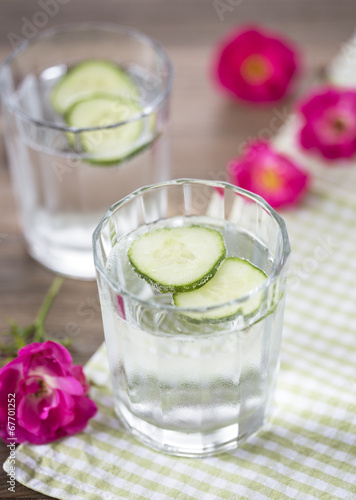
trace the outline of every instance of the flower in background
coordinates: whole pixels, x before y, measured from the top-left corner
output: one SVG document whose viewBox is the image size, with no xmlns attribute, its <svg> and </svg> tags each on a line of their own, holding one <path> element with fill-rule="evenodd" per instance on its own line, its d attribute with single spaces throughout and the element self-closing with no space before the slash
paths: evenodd
<svg viewBox="0 0 356 500">
<path fill-rule="evenodd" d="M 55 342 L 48 341 L 44 343 L 32 343 L 19 350 L 18 357 L 3 367 L 0 371 L 0 435 L 5 440 L 16 438 L 16 442 L 30 442 L 36 444 L 48 443 L 64 436 L 76 433 L 84 429 L 89 419 L 95 415 L 97 408 L 94 402 L 86 396 L 89 388 L 81 366 L 73 365 L 71 356 L 66 348 Z M 15 414 L 10 420 L 8 411 L 13 408 Z"/>
<path fill-rule="evenodd" d="M 274 102 L 282 98 L 288 91 L 291 83 L 297 73 L 299 65 L 297 54 L 290 42 L 275 34 L 268 33 L 258 28 L 252 29 L 243 29 L 233 33 L 228 39 L 221 42 L 219 48 L 214 70 L 221 85 L 236 97 L 246 101 L 263 103 Z"/>
<path fill-rule="evenodd" d="M 274 151 L 268 143 L 257 141 L 250 144 L 241 158 L 231 161 L 228 167 L 230 178 L 230 182 L 255 193 L 263 197 L 271 206 L 275 208 L 294 205 L 299 201 L 306 190 L 309 179 L 307 174 L 285 156 Z"/>
<path fill-rule="evenodd" d="M 305 149 L 318 151 L 324 157 L 328 159 L 348 158 L 352 156 L 356 153 L 356 91 L 331 88 L 323 88 L 314 92 L 301 103 L 299 107 L 299 111 L 304 121 L 299 137 L 301 146 Z"/>
</svg>

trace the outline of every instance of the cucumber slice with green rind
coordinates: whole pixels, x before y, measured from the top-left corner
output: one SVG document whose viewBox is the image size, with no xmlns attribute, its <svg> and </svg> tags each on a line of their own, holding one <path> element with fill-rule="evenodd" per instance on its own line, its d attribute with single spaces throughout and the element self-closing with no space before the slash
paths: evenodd
<svg viewBox="0 0 356 500">
<path fill-rule="evenodd" d="M 127 157 L 151 142 L 152 134 L 149 121 L 150 117 L 134 118 L 142 114 L 142 107 L 134 101 L 116 97 L 103 95 L 96 95 L 91 98 L 78 102 L 71 107 L 65 116 L 68 125 L 74 128 L 106 127 L 132 119 L 127 123 L 109 128 L 84 132 L 79 132 L 80 143 L 84 151 L 90 154 L 89 160 L 94 163 L 111 163 L 118 162 Z M 68 139 L 73 143 L 73 135 Z"/>
<path fill-rule="evenodd" d="M 206 308 L 233 301 L 248 294 L 264 283 L 267 278 L 266 274 L 261 270 L 246 260 L 235 257 L 230 257 L 225 259 L 212 279 L 203 286 L 197 290 L 181 293 L 175 293 L 173 296 L 175 306 L 183 308 Z M 199 313 L 184 312 L 184 316 L 196 322 L 219 322 L 233 319 L 240 314 L 247 316 L 257 311 L 261 304 L 262 300 L 262 291 L 254 294 L 243 303 L 223 306 L 218 308 Z"/>
<path fill-rule="evenodd" d="M 85 60 L 71 68 L 58 82 L 54 87 L 51 94 L 51 103 L 55 110 L 60 114 L 65 114 L 73 104 L 81 100 L 86 99 L 98 93 L 115 96 L 119 96 L 133 100 L 137 98 L 138 94 L 138 90 L 136 85 L 129 76 L 125 70 L 109 60 Z"/>
<path fill-rule="evenodd" d="M 128 257 L 137 274 L 161 292 L 175 292 L 193 290 L 204 285 L 214 275 L 225 256 L 226 252 L 223 238 L 220 232 L 213 229 L 197 225 L 180 227 L 162 228 L 151 230 L 135 239 L 128 250 Z"/>
</svg>

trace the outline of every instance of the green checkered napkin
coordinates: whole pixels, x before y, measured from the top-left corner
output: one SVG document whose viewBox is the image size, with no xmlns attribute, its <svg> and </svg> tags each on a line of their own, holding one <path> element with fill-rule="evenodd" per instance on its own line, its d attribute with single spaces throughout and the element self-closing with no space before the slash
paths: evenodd
<svg viewBox="0 0 356 500">
<path fill-rule="evenodd" d="M 105 348 L 101 347 L 86 366 L 86 374 L 92 382 L 91 396 L 97 403 L 99 411 L 84 432 L 48 445 L 37 446 L 19 445 L 16 456 L 17 480 L 30 488 L 60 499 L 80 500 L 148 499 L 195 499 L 310 500 L 356 499 L 356 196 L 356 165 L 328 168 L 302 158 L 314 174 L 314 185 L 303 205 L 294 211 L 283 214 L 287 224 L 293 250 L 281 358 L 281 368 L 277 390 L 275 412 L 268 426 L 236 451 L 205 459 L 176 458 L 155 452 L 142 445 L 124 431 L 113 410 Z M 296 124 L 293 118 L 278 137 L 276 143 L 280 149 L 298 155 L 293 144 Z"/>
</svg>

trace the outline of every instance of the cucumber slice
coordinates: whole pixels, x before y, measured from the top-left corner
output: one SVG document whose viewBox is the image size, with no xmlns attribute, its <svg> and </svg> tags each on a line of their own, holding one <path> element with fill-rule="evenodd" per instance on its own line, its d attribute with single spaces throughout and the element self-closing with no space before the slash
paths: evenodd
<svg viewBox="0 0 356 500">
<path fill-rule="evenodd" d="M 174 292 L 192 290 L 203 285 L 214 275 L 220 263 L 225 257 L 225 249 L 223 237 L 218 231 L 203 226 L 194 225 L 185 227 L 163 228 L 152 230 L 138 237 L 131 245 L 128 251 L 128 256 L 131 263 L 138 275 L 162 292 Z"/>
<path fill-rule="evenodd" d="M 234 300 L 247 294 L 262 284 L 267 278 L 266 274 L 261 270 L 246 260 L 235 257 L 229 257 L 223 262 L 213 278 L 200 288 L 191 292 L 177 293 L 173 295 L 174 304 L 178 307 L 189 308 L 201 308 L 215 306 Z M 256 294 L 243 304 L 234 304 L 200 313 L 184 313 L 189 319 L 200 322 L 202 321 L 217 322 L 229 320 L 234 318 L 240 313 L 246 316 L 252 313 L 258 309 L 262 300 L 262 292 Z"/>
<path fill-rule="evenodd" d="M 59 81 L 52 90 L 51 97 L 51 101 L 54 108 L 59 114 L 65 114 L 74 103 L 98 93 L 123 97 L 127 99 L 133 99 L 137 98 L 137 88 L 135 84 L 124 70 L 112 62 L 105 60 L 87 60 L 78 64 L 69 70 Z"/>
<path fill-rule="evenodd" d="M 129 156 L 149 143 L 152 139 L 152 133 L 149 127 L 149 117 L 133 120 L 133 121 L 123 125 L 103 130 L 89 131 L 80 133 L 80 142 L 85 152 L 90 153 L 90 161 L 94 163 L 116 163 Z M 73 105 L 66 115 L 66 121 L 71 127 L 80 128 L 85 128 L 105 126 L 128 120 L 138 115 L 142 112 L 142 108 L 134 101 L 121 98 L 103 95 L 97 95 L 89 99 L 81 101 Z M 69 136 L 69 140 L 73 143 L 73 136 Z"/>
</svg>

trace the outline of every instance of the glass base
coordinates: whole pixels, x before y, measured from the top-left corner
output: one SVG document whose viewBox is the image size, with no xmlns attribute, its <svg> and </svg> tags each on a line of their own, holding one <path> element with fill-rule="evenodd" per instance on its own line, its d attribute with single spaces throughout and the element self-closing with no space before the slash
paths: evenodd
<svg viewBox="0 0 356 500">
<path fill-rule="evenodd" d="M 158 427 L 140 418 L 133 414 L 122 404 L 116 404 L 115 409 L 116 413 L 120 420 L 129 432 L 141 442 L 146 445 L 158 451 L 177 456 L 197 458 L 215 455 L 234 450 L 262 428 L 265 423 L 265 408 L 260 408 L 240 422 L 207 432 L 188 432 L 169 430 Z"/>
<path fill-rule="evenodd" d="M 75 279 L 86 280 L 95 280 L 95 269 L 93 259 L 93 255 L 91 250 L 84 251 L 80 251 L 68 248 L 54 247 L 43 247 L 40 245 L 26 243 L 27 249 L 30 256 L 42 265 L 52 271 L 63 276 Z"/>
</svg>

